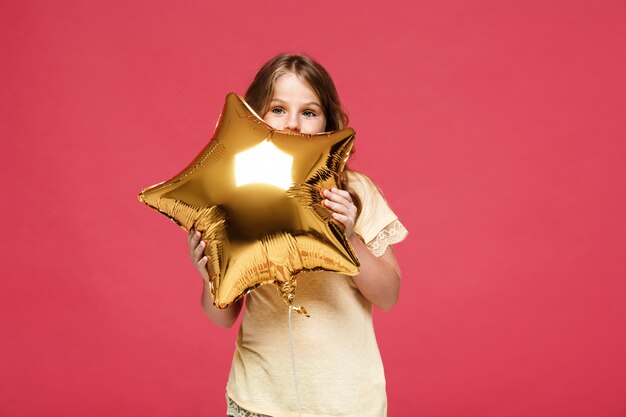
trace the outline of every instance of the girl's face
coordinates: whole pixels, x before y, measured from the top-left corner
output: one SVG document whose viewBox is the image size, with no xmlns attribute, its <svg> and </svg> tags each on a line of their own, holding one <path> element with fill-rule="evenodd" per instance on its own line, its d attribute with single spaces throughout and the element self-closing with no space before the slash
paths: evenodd
<svg viewBox="0 0 626 417">
<path fill-rule="evenodd" d="M 278 130 L 291 131 L 306 134 L 318 134 L 325 130 L 326 121 L 324 113 L 317 95 L 308 84 L 293 73 L 287 73 L 282 75 L 276 80 L 272 99 L 269 104 L 269 109 L 262 119 L 273 128 Z"/>
</svg>

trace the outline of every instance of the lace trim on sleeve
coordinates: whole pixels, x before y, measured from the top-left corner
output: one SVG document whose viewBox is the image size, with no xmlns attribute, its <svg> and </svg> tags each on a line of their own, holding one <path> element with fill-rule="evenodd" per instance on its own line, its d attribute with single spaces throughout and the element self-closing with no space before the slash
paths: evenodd
<svg viewBox="0 0 626 417">
<path fill-rule="evenodd" d="M 408 234 L 408 232 L 404 226 L 396 219 L 379 232 L 377 236 L 368 243 L 367 246 L 376 257 L 382 256 L 385 252 L 388 246 L 402 241 Z"/>
</svg>

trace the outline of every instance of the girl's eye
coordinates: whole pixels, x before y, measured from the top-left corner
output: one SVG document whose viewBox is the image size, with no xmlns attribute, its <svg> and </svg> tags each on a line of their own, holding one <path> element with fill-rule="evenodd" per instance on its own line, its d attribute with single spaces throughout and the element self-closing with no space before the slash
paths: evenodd
<svg viewBox="0 0 626 417">
<path fill-rule="evenodd" d="M 308 110 L 301 113 L 306 117 L 314 117 L 317 115 L 312 111 Z"/>
<path fill-rule="evenodd" d="M 279 107 L 276 107 L 271 109 L 271 112 L 275 114 L 282 114 L 284 113 L 284 109 L 283 109 Z"/>
</svg>

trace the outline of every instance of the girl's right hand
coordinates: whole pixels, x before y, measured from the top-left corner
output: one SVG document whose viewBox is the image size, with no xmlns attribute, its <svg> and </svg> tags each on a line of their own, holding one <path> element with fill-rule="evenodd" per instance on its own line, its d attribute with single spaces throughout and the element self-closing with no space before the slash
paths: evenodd
<svg viewBox="0 0 626 417">
<path fill-rule="evenodd" d="M 210 280 L 206 267 L 208 260 L 207 256 L 204 255 L 204 250 L 206 245 L 204 241 L 201 240 L 201 232 L 191 229 L 187 237 L 187 241 L 189 248 L 191 260 L 206 284 L 209 284 Z"/>
<path fill-rule="evenodd" d="M 208 257 L 204 255 L 205 242 L 201 240 L 201 232 L 191 229 L 187 238 L 191 259 L 198 272 L 201 276 L 204 282 L 201 298 L 201 304 L 204 311 L 209 319 L 221 327 L 228 328 L 232 326 L 236 321 L 242 309 L 243 302 L 243 298 L 230 304 L 227 308 L 221 309 L 216 307 L 213 302 L 210 280 L 206 267 L 208 261 Z"/>
</svg>

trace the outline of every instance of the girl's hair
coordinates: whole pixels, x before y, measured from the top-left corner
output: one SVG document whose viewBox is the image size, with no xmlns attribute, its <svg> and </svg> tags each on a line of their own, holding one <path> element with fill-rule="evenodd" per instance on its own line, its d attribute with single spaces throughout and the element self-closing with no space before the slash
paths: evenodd
<svg viewBox="0 0 626 417">
<path fill-rule="evenodd" d="M 273 96 L 275 83 L 280 76 L 288 73 L 292 73 L 299 77 L 311 87 L 317 95 L 325 115 L 326 121 L 325 131 L 332 131 L 345 128 L 348 124 L 348 116 L 340 101 L 334 82 L 324 67 L 310 57 L 300 54 L 280 54 L 269 60 L 258 72 L 246 92 L 245 99 L 254 111 L 262 118 L 269 109 L 269 104 Z M 357 217 L 361 210 L 361 202 L 357 194 L 350 188 L 347 173 L 350 169 L 346 166 L 339 185 L 349 192 L 357 209 Z M 351 155 L 355 151 L 354 146 Z"/>
<path fill-rule="evenodd" d="M 326 120 L 325 132 L 342 129 L 348 125 L 348 116 L 340 102 L 336 88 L 332 79 L 324 67 L 309 57 L 298 54 L 280 54 L 268 61 L 258 72 L 245 94 L 245 98 L 249 105 L 262 117 L 268 111 L 269 104 L 272 98 L 275 82 L 282 74 L 293 73 L 309 84 L 320 100 L 320 104 L 324 111 Z"/>
</svg>

